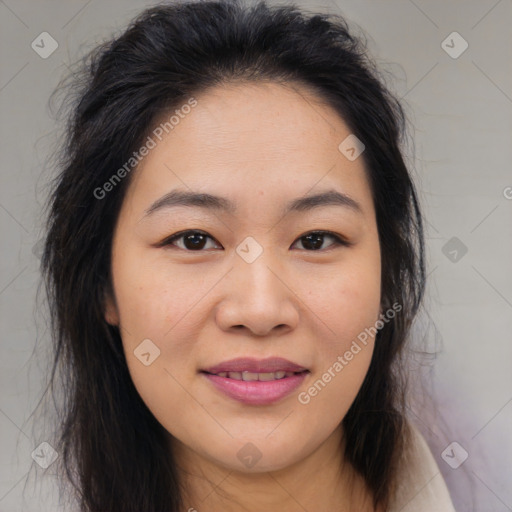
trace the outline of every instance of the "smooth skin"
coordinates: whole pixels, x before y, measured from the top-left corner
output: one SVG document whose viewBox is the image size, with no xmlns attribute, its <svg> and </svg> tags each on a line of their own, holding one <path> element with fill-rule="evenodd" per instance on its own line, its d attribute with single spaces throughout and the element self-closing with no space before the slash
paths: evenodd
<svg viewBox="0 0 512 512">
<path fill-rule="evenodd" d="M 350 162 L 337 147 L 351 132 L 338 114 L 302 85 L 261 82 L 220 85 L 196 96 L 198 104 L 152 149 L 133 173 L 115 229 L 112 254 L 113 296 L 107 299 L 106 321 L 120 327 L 129 372 L 143 401 L 169 434 L 169 446 L 182 473 L 186 510 L 209 511 L 371 511 L 371 496 L 362 479 L 344 460 L 342 420 L 360 389 L 373 353 L 374 338 L 307 404 L 299 403 L 298 394 L 308 390 L 348 349 L 359 334 L 376 323 L 380 312 L 381 259 L 375 211 L 362 156 Z M 236 357 L 266 358 L 280 356 L 311 370 L 300 388 L 272 405 L 249 405 L 233 400 L 217 390 L 199 370 Z M 234 211 L 180 205 L 164 206 L 147 213 L 155 202 L 173 190 L 192 191 L 223 197 L 235 203 Z M 343 205 L 323 204 L 312 209 L 281 214 L 287 202 L 330 190 L 346 194 L 359 204 L 360 212 Z M 249 264 L 235 250 L 250 235 L 264 249 L 262 254 Z M 147 338 L 160 349 L 160 355 L 146 367 L 133 352 Z M 260 460 L 250 469 L 236 455 L 249 442 L 262 454 Z M 352 245 L 341 245 L 330 235 L 320 236 L 314 246 L 304 238 L 310 231 L 331 230 Z M 195 229 L 207 235 L 202 244 L 186 235 L 169 241 L 172 234 Z"/>
</svg>

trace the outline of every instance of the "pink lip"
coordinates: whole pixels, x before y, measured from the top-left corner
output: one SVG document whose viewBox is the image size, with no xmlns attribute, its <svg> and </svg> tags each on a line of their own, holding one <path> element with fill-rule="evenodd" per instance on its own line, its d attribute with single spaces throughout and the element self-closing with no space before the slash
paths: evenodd
<svg viewBox="0 0 512 512">
<path fill-rule="evenodd" d="M 282 399 L 298 387 L 303 381 L 309 372 L 305 371 L 289 377 L 285 377 L 281 379 L 269 381 L 241 381 L 208 373 L 202 372 L 205 377 L 218 389 L 233 399 L 251 405 L 267 405 Z"/>
<path fill-rule="evenodd" d="M 266 359 L 242 358 L 226 361 L 201 371 L 204 376 L 219 390 L 233 399 L 250 405 L 265 405 L 278 401 L 288 395 L 302 383 L 309 371 L 304 367 L 280 357 L 271 357 Z M 271 373 L 280 371 L 296 373 L 294 375 L 270 381 L 243 381 L 217 375 L 222 372 L 245 372 L 256 373 Z"/>
<path fill-rule="evenodd" d="M 301 372 L 308 369 L 288 360 L 278 357 L 272 357 L 259 360 L 252 358 L 239 358 L 220 363 L 212 367 L 204 369 L 203 371 L 212 374 L 217 374 L 221 372 L 241 372 L 246 371 L 254 373 L 270 373 L 279 371 L 292 372 Z"/>
</svg>

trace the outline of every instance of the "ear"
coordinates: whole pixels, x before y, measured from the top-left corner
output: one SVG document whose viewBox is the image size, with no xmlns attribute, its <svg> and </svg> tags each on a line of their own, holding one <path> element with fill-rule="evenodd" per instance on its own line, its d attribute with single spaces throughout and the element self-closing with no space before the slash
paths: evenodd
<svg viewBox="0 0 512 512">
<path fill-rule="evenodd" d="M 104 313 L 105 319 L 110 325 L 115 326 L 119 326 L 119 315 L 117 306 L 113 292 L 110 290 L 105 291 L 104 308 Z"/>
</svg>

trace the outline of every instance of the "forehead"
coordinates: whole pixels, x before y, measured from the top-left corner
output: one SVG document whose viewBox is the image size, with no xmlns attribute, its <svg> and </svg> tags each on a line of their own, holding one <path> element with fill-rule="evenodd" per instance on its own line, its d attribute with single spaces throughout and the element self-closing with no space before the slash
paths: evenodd
<svg viewBox="0 0 512 512">
<path fill-rule="evenodd" d="M 253 83 L 228 84 L 211 88 L 196 97 L 197 105 L 190 114 L 184 116 L 173 130 L 175 146 L 182 146 L 191 152 L 189 158 L 199 158 L 206 154 L 211 157 L 226 155 L 233 159 L 239 159 L 243 162 L 250 155 L 261 161 L 271 159 L 275 165 L 279 159 L 297 160 L 307 156 L 309 160 L 323 156 L 333 155 L 339 137 L 351 133 L 339 115 L 310 92 L 297 84 L 284 85 L 270 82 Z"/>
<path fill-rule="evenodd" d="M 144 192 L 147 197 L 167 193 L 175 187 L 202 190 L 219 195 L 229 195 L 237 202 L 272 196 L 283 201 L 315 191 L 315 186 L 323 189 L 336 187 L 340 192 L 356 196 L 366 209 L 372 210 L 371 199 L 363 159 L 349 160 L 337 148 L 350 134 L 350 130 L 338 113 L 305 88 L 297 84 L 257 83 L 218 85 L 193 97 L 198 104 L 175 118 L 171 129 L 167 124 L 167 131 L 160 129 L 161 140 L 154 138 L 157 144 L 142 161 L 133 177 L 136 192 Z M 179 108 L 179 105 L 158 120 L 155 127 L 162 127 Z"/>
</svg>

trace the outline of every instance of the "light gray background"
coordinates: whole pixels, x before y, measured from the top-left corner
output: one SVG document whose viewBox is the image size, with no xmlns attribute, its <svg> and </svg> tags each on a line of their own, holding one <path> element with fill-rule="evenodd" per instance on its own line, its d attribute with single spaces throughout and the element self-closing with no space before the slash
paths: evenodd
<svg viewBox="0 0 512 512">
<path fill-rule="evenodd" d="M 361 28 L 368 35 L 371 52 L 388 73 L 389 85 L 402 97 L 414 128 L 416 159 L 411 161 L 427 220 L 429 279 L 427 309 L 418 319 L 414 337 L 438 354 L 414 371 L 425 380 L 425 394 L 432 396 L 437 413 L 419 403 L 409 411 L 430 445 L 459 512 L 472 510 L 504 512 L 512 510 L 512 269 L 512 137 L 512 4 L 511 0 L 453 1 L 360 1 L 298 1 L 309 10 L 344 14 L 357 33 Z M 33 449 L 46 438 L 34 433 L 31 415 L 41 397 L 46 380 L 45 359 L 48 355 L 48 337 L 43 316 L 36 303 L 41 232 L 41 211 L 51 170 L 46 161 L 56 139 L 55 124 L 48 111 L 48 98 L 69 65 L 98 42 L 123 28 L 130 19 L 151 2 L 111 0 L 68 1 L 0 0 L 1 79 L 0 84 L 1 133 L 0 214 L 1 240 L 0 271 L 1 370 L 0 375 L 0 508 L 1 512 L 60 510 L 51 467 L 44 471 L 30 458 Z M 51 56 L 44 60 L 30 46 L 41 32 L 48 31 L 60 46 Z M 458 469 L 451 469 L 440 454 L 454 440 L 470 454 Z M 467 50 L 455 60 L 440 45 L 455 30 L 470 44 Z M 467 247 L 467 253 L 455 263 L 442 250 L 454 236 Z"/>
</svg>

